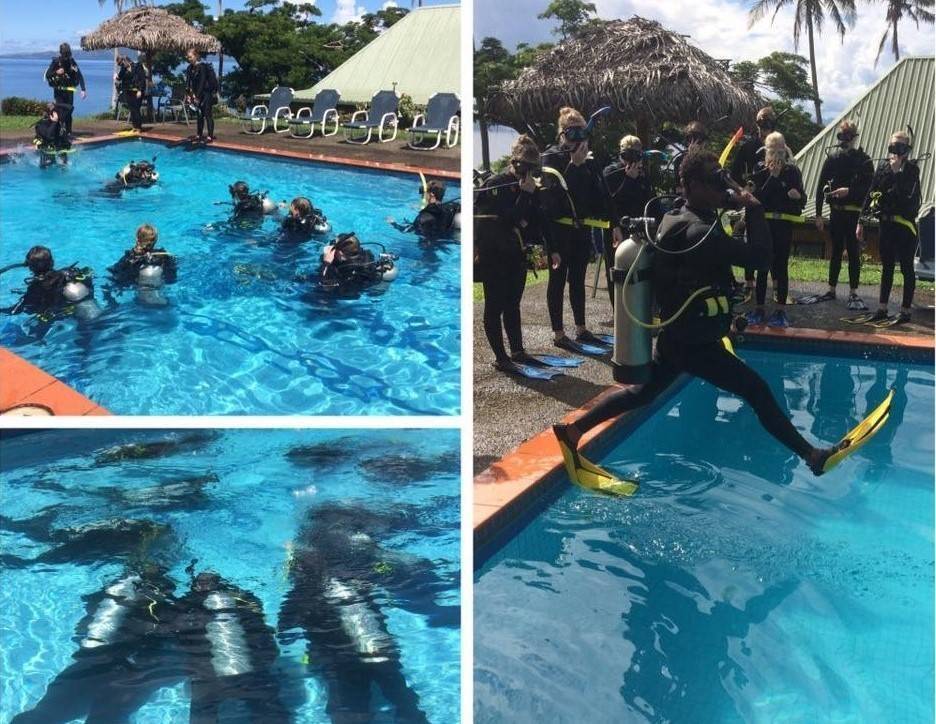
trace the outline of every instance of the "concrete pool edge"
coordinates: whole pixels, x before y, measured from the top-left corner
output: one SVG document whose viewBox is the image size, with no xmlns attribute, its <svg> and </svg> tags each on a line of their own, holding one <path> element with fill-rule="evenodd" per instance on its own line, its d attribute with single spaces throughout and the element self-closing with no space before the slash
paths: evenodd
<svg viewBox="0 0 936 724">
<path fill-rule="evenodd" d="M 542 502 L 565 482 L 563 459 L 550 427 L 519 445 L 476 476 L 473 481 L 472 509 L 475 558 L 474 565 L 475 570 L 500 547 L 500 542 L 515 525 L 537 510 Z M 750 329 L 744 334 L 756 347 L 778 351 L 801 345 L 812 345 L 824 351 L 845 347 L 850 354 L 881 352 L 896 349 L 919 361 L 933 361 L 935 338 L 919 335 L 872 334 L 806 329 Z M 687 384 L 690 378 L 685 375 L 648 408 L 630 413 L 602 424 L 583 438 L 582 449 L 592 454 L 611 439 L 610 430 L 633 429 Z M 562 418 L 562 422 L 572 422 L 620 387 L 613 384 L 581 407 Z"/>
<path fill-rule="evenodd" d="M 5 348 L 0 347 L 0 408 L 0 414 L 7 415 L 19 409 L 30 407 L 45 410 L 52 416 L 101 416 L 112 414 L 66 384 Z"/>
</svg>

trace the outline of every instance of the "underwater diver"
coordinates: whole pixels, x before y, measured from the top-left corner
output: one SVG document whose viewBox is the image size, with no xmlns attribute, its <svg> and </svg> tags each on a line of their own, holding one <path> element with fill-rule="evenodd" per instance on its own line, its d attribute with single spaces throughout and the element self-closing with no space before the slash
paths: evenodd
<svg viewBox="0 0 936 724">
<path fill-rule="evenodd" d="M 921 204 L 920 170 L 918 164 L 909 158 L 911 147 L 909 134 L 898 130 L 890 137 L 886 159 L 874 173 L 868 194 L 863 205 L 862 216 L 876 216 L 880 222 L 880 253 L 882 269 L 878 311 L 867 316 L 865 322 L 881 328 L 903 324 L 911 320 L 912 304 L 915 288 L 914 254 L 918 243 L 918 232 L 916 220 Z M 896 263 L 899 263 L 903 281 L 903 296 L 900 312 L 892 317 L 888 313 L 888 305 Z M 855 232 L 859 242 L 864 240 L 864 227 L 860 219 Z"/>
<path fill-rule="evenodd" d="M 354 232 L 339 234 L 333 243 L 326 246 L 322 253 L 322 260 L 318 275 L 318 283 L 321 288 L 328 290 L 357 290 L 383 282 L 394 281 L 398 272 L 393 255 L 383 252 L 378 256 L 364 247 Z"/>
<path fill-rule="evenodd" d="M 857 123 L 845 119 L 839 126 L 837 134 L 838 146 L 824 161 L 819 177 L 816 192 L 816 227 L 821 233 L 825 227 L 822 214 L 824 201 L 829 202 L 829 233 L 832 243 L 828 280 L 829 288 L 824 294 L 810 295 L 797 299 L 797 304 L 810 304 L 836 299 L 836 289 L 842 264 L 842 254 L 847 250 L 849 284 L 850 292 L 847 304 L 848 310 L 863 311 L 868 309 L 858 293 L 861 263 L 859 244 L 855 234 L 863 202 L 869 189 L 874 167 L 870 157 L 856 144 L 859 135 Z"/>
<path fill-rule="evenodd" d="M 211 64 L 201 61 L 199 51 L 191 47 L 186 53 L 186 58 L 189 64 L 185 72 L 185 87 L 186 101 L 195 107 L 197 116 L 197 141 L 210 144 L 214 139 L 214 129 L 213 108 L 219 88 L 218 79 Z"/>
<path fill-rule="evenodd" d="M 731 265 L 746 266 L 764 271 L 770 267 L 771 243 L 763 208 L 753 194 L 736 186 L 733 201 L 727 196 L 731 183 L 713 154 L 699 147 L 687 152 L 680 169 L 688 203 L 664 215 L 654 242 L 655 250 L 645 272 L 635 261 L 629 266 L 628 281 L 635 269 L 641 269 L 643 288 L 623 283 L 623 309 L 616 309 L 615 379 L 638 383 L 608 396 L 573 423 L 553 425 L 571 478 L 588 487 L 614 494 L 634 494 L 638 483 L 618 480 L 582 457 L 576 450 L 582 434 L 608 419 L 651 403 L 683 373 L 698 377 L 745 400 L 754 410 L 763 426 L 771 435 L 805 461 L 815 475 L 823 474 L 862 445 L 886 421 L 891 396 L 862 423 L 832 448 L 815 448 L 798 432 L 774 398 L 765 380 L 730 351 L 724 341 L 731 325 L 730 303 Z M 718 209 L 739 203 L 745 207 L 748 242 L 728 236 L 721 227 Z M 649 333 L 629 350 L 630 332 L 649 325 L 651 278 L 662 320 L 655 352 L 651 359 Z M 640 294 L 647 319 L 637 324 L 627 308 L 628 295 Z M 617 363 L 621 351 L 625 364 Z M 627 364 L 629 354 L 635 364 Z"/>
<path fill-rule="evenodd" d="M 143 160 L 137 161 L 132 161 L 124 166 L 120 171 L 115 174 L 114 180 L 107 183 L 102 191 L 101 196 L 118 197 L 123 191 L 136 188 L 148 188 L 156 184 L 159 179 L 159 174 L 155 169 L 155 157 L 150 161 Z"/>
<path fill-rule="evenodd" d="M 219 439 L 219 433 L 213 430 L 194 430 L 183 434 L 171 434 L 162 439 L 143 442 L 131 442 L 120 444 L 106 449 L 95 455 L 93 467 L 98 467 L 122 462 L 128 460 L 144 460 L 157 459 L 185 453 L 192 453 L 199 454 L 207 447 Z"/>
<path fill-rule="evenodd" d="M 142 62 L 138 59 L 135 63 L 127 56 L 121 56 L 118 60 L 121 69 L 115 74 L 115 80 L 120 97 L 129 109 L 129 117 L 132 128 L 136 131 L 142 131 L 142 122 L 141 107 L 147 84 L 146 72 Z"/>
<path fill-rule="evenodd" d="M 55 163 L 57 156 L 62 163 L 68 163 L 67 153 L 71 150 L 71 143 L 63 125 L 56 104 L 49 102 L 40 120 L 34 125 L 35 135 L 33 142 L 39 154 L 39 168 L 44 168 Z"/>
<path fill-rule="evenodd" d="M 598 354 L 604 353 L 603 341 L 587 330 L 585 316 L 585 276 L 593 251 L 591 228 L 608 228 L 609 202 L 600 171 L 589 153 L 589 126 L 579 111 L 564 106 L 559 113 L 557 143 L 549 147 L 542 155 L 542 178 L 541 209 L 549 222 L 544 226 L 550 262 L 547 289 L 547 304 L 556 347 L 575 352 Z M 576 329 L 575 341 L 566 336 L 563 324 L 563 297 L 566 284 L 569 290 L 569 300 Z M 615 227 L 613 231 L 615 243 L 621 241 L 620 230 Z"/>
<path fill-rule="evenodd" d="M 175 586 L 162 569 L 152 563 L 137 567 L 132 567 L 97 593 L 83 597 L 86 603 L 86 614 L 78 624 L 75 637 L 79 647 L 72 657 L 74 662 L 54 677 L 40 701 L 31 709 L 12 718 L 14 724 L 63 724 L 77 719 L 89 722 L 125 722 L 161 688 L 175 685 L 183 680 L 182 668 L 172 663 L 171 642 L 168 631 L 173 618 L 172 594 Z"/>
<path fill-rule="evenodd" d="M 93 297 L 93 276 L 90 268 L 78 268 L 74 265 L 58 270 L 54 269 L 54 259 L 50 250 L 43 246 L 33 246 L 27 254 L 25 263 L 18 265 L 27 267 L 33 276 L 26 280 L 27 287 L 21 298 L 11 307 L 1 310 L 9 314 L 24 313 L 34 315 L 49 321 L 58 317 L 73 314 L 82 321 L 90 321 L 100 316 L 101 311 Z"/>
<path fill-rule="evenodd" d="M 332 228 L 323 211 L 315 207 L 307 197 L 295 197 L 289 205 L 287 217 L 281 223 L 282 236 L 285 240 L 294 241 L 306 241 L 317 235 L 328 234 Z"/>
<path fill-rule="evenodd" d="M 474 259 L 475 280 L 482 283 L 484 294 L 483 324 L 486 337 L 495 357 L 493 365 L 498 370 L 534 378 L 551 378 L 552 374 L 537 369 L 542 363 L 524 351 L 520 307 L 529 267 L 527 247 L 543 243 L 539 211 L 536 202 L 536 175 L 541 169 L 541 157 L 534 140 L 522 134 L 512 146 L 510 162 L 506 170 L 486 178 L 475 192 L 474 222 L 475 226 Z M 505 331 L 511 352 L 509 356 L 504 343 Z"/>
<path fill-rule="evenodd" d="M 764 140 L 764 158 L 751 178 L 754 195 L 763 207 L 770 235 L 772 248 L 770 272 L 774 288 L 774 301 L 778 306 L 768 319 L 765 313 L 767 289 L 767 270 L 758 271 L 756 276 L 755 307 L 747 316 L 747 322 L 752 325 L 767 325 L 771 327 L 789 327 L 789 321 L 782 307 L 786 305 L 789 288 L 789 262 L 793 233 L 793 225 L 798 220 L 807 200 L 801 172 L 793 163 L 793 156 L 780 132 L 771 132 Z"/>
<path fill-rule="evenodd" d="M 159 291 L 164 284 L 173 283 L 177 280 L 177 266 L 175 258 L 164 249 L 155 247 L 158 236 L 157 230 L 149 224 L 143 224 L 136 230 L 136 244 L 124 253 L 120 260 L 107 269 L 114 287 L 118 288 L 136 285 L 138 292 L 138 299 L 141 303 L 161 306 L 168 303 Z"/>
<path fill-rule="evenodd" d="M 85 81 L 68 43 L 62 43 L 59 47 L 59 55 L 52 60 L 45 74 L 46 81 L 53 90 L 54 98 L 64 130 L 65 136 L 72 137 L 72 120 L 74 105 L 74 91 L 79 87 L 82 100 L 87 97 Z"/>
<path fill-rule="evenodd" d="M 420 193 L 425 202 L 423 207 L 412 222 L 403 224 L 391 222 L 395 229 L 408 233 L 414 233 L 427 240 L 431 240 L 452 238 L 455 232 L 460 227 L 460 216 L 461 206 L 459 200 L 444 201 L 446 186 L 442 181 L 433 179 L 420 188 Z"/>
</svg>

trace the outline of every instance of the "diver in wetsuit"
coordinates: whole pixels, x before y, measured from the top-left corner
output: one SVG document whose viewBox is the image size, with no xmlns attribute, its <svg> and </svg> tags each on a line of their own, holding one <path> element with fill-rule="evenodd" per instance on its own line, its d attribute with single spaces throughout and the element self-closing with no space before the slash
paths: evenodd
<svg viewBox="0 0 936 724">
<path fill-rule="evenodd" d="M 475 278 L 482 283 L 484 294 L 483 322 L 485 334 L 495 356 L 494 367 L 503 371 L 513 371 L 516 363 L 527 364 L 530 360 L 523 346 L 520 306 L 525 287 L 528 265 L 526 244 L 543 242 L 535 196 L 536 190 L 535 176 L 541 168 L 540 154 L 533 140 L 524 134 L 513 145 L 509 167 L 503 172 L 487 177 L 475 194 L 474 221 Z M 505 330 L 512 354 L 508 356 L 503 339 Z"/>
<path fill-rule="evenodd" d="M 456 200 L 443 202 L 446 189 L 445 183 L 434 179 L 426 184 L 425 195 L 425 204 L 413 221 L 404 225 L 394 224 L 395 228 L 408 232 L 412 232 L 423 238 L 431 240 L 451 237 L 456 228 L 456 220 L 460 212 L 460 202 Z"/>
<path fill-rule="evenodd" d="M 137 131 L 142 131 L 142 123 L 141 106 L 147 82 L 146 72 L 142 64 L 139 60 L 135 62 L 125 55 L 119 58 L 120 69 L 116 75 L 115 79 L 120 96 L 129 109 L 130 122 L 133 129 Z"/>
<path fill-rule="evenodd" d="M 59 55 L 52 60 L 45 74 L 45 79 L 53 91 L 55 101 L 64 130 L 65 135 L 70 138 L 72 134 L 72 118 L 74 106 L 74 90 L 79 86 L 82 100 L 87 97 L 85 81 L 76 61 L 72 55 L 69 43 L 61 43 L 59 50 Z"/>
<path fill-rule="evenodd" d="M 826 228 L 822 215 L 824 200 L 829 202 L 829 232 L 832 242 L 832 253 L 829 264 L 828 291 L 820 295 L 797 301 L 808 303 L 832 300 L 836 298 L 836 289 L 841 268 L 843 251 L 847 251 L 850 294 L 847 305 L 850 310 L 864 311 L 868 308 L 858 294 L 861 264 L 859 244 L 855 234 L 863 202 L 869 189 L 874 167 L 870 157 L 856 144 L 859 135 L 857 123 L 845 119 L 840 125 L 837 134 L 838 148 L 828 155 L 821 168 L 816 191 L 816 227 L 821 232 Z"/>
<path fill-rule="evenodd" d="M 704 146 L 708 139 L 708 135 L 705 127 L 700 121 L 693 121 L 686 125 L 683 130 L 683 135 L 686 146 L 685 150 L 681 151 L 673 160 L 672 165 L 674 180 L 674 193 L 678 196 L 682 197 L 684 192 L 681 185 L 680 167 L 683 158 L 688 150 L 695 146 Z"/>
<path fill-rule="evenodd" d="M 261 192 L 252 192 L 247 184 L 241 180 L 228 187 L 232 199 L 233 207 L 232 217 L 236 220 L 261 220 L 264 214 L 276 212 L 278 208 L 274 202 L 266 198 L 266 194 Z"/>
<path fill-rule="evenodd" d="M 307 197 L 296 197 L 291 202 L 288 210 L 288 214 L 281 224 L 282 235 L 288 241 L 305 241 L 317 235 L 326 234 L 332 229 L 323 212 L 315 207 Z"/>
<path fill-rule="evenodd" d="M 72 312 L 85 321 L 99 316 L 100 310 L 93 298 L 93 287 L 92 274 L 90 268 L 77 268 L 73 266 L 60 270 L 54 270 L 54 260 L 50 250 L 43 246 L 33 246 L 27 254 L 25 265 L 33 275 L 27 282 L 27 288 L 21 299 L 5 311 L 11 314 L 25 313 L 39 316 L 51 320 L 61 313 Z"/>
<path fill-rule="evenodd" d="M 214 130 L 213 108 L 219 86 L 217 77 L 213 68 L 210 64 L 200 60 L 200 53 L 193 48 L 186 51 L 186 58 L 189 64 L 185 72 L 186 100 L 195 106 L 197 115 L 197 137 L 199 141 L 209 143 L 213 142 Z"/>
<path fill-rule="evenodd" d="M 338 235 L 335 241 L 323 250 L 318 279 L 320 287 L 324 289 L 354 290 L 373 285 L 383 281 L 392 281 L 397 274 L 391 254 L 382 253 L 378 259 L 370 250 L 364 248 L 353 232 Z"/>
<path fill-rule="evenodd" d="M 33 142 L 39 153 L 39 162 L 40 168 L 44 168 L 55 163 L 57 155 L 63 164 L 68 162 L 67 153 L 71 148 L 71 143 L 61 121 L 56 104 L 49 102 L 41 119 L 34 125 L 35 137 Z"/>
<path fill-rule="evenodd" d="M 177 267 L 175 257 L 164 250 L 155 246 L 158 236 L 157 230 L 149 224 L 143 224 L 136 230 L 136 242 L 133 248 L 126 251 L 119 261 L 108 269 L 112 282 L 118 287 L 136 285 L 143 290 L 156 290 L 165 283 L 174 283 L 177 278 Z"/>
<path fill-rule="evenodd" d="M 160 177 L 152 161 L 141 160 L 128 163 L 120 171 L 116 173 L 113 181 L 107 183 L 102 191 L 102 195 L 114 197 L 119 197 L 124 190 L 135 188 L 147 188 L 156 184 Z"/>
<path fill-rule="evenodd" d="M 914 255 L 918 242 L 917 216 L 921 205 L 920 171 L 917 163 L 909 159 L 911 148 L 908 134 L 899 130 L 890 137 L 887 158 L 874 173 L 869 192 L 863 206 L 862 216 L 876 216 L 880 222 L 880 252 L 882 271 L 878 310 L 866 321 L 887 327 L 910 322 L 915 285 Z M 888 305 L 896 263 L 899 263 L 903 281 L 903 295 L 900 313 L 894 316 L 888 316 Z M 859 221 L 856 230 L 857 239 L 862 242 L 864 235 L 864 225 Z"/>
<path fill-rule="evenodd" d="M 771 258 L 770 236 L 760 202 L 750 192 L 737 188 L 736 199 L 745 207 L 748 243 L 728 236 L 722 229 L 717 210 L 725 206 L 729 182 L 713 154 L 698 147 L 687 152 L 681 169 L 687 204 L 664 215 L 656 237 L 656 244 L 672 253 L 654 253 L 652 272 L 662 319 L 676 319 L 660 331 L 647 382 L 613 393 L 573 423 L 553 425 L 557 438 L 571 455 L 570 465 L 578 465 L 576 448 L 582 434 L 608 419 L 650 403 L 685 372 L 742 398 L 752 406 L 765 430 L 805 461 L 817 476 L 838 448 L 817 449 L 801 436 L 774 398 L 765 380 L 725 347 L 722 340 L 728 333 L 731 319 L 727 296 L 730 292 L 732 265 L 748 266 L 761 271 L 769 269 Z M 677 314 L 693 294 L 707 286 L 710 290 L 696 297 L 681 314 Z"/>
<path fill-rule="evenodd" d="M 748 323 L 754 325 L 767 325 L 773 327 L 785 327 L 790 324 L 782 307 L 786 305 L 789 286 L 789 257 L 792 243 L 794 218 L 798 218 L 806 202 L 806 195 L 803 185 L 801 172 L 793 163 L 793 157 L 782 134 L 774 131 L 766 137 L 764 143 L 764 159 L 752 175 L 753 193 L 763 206 L 772 244 L 772 259 L 770 271 L 775 290 L 775 301 L 778 306 L 770 317 L 766 319 L 765 310 L 767 287 L 767 271 L 758 271 L 755 294 L 755 307 L 747 316 Z"/>
</svg>

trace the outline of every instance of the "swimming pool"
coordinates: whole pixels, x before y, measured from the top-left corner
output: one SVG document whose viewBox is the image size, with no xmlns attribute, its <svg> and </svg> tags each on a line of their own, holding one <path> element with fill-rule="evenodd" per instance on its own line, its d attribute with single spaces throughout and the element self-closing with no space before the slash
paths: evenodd
<svg viewBox="0 0 936 724">
<path fill-rule="evenodd" d="M 412 219 L 419 203 L 419 177 L 330 165 L 294 162 L 211 149 L 192 151 L 136 140 L 78 149 L 68 164 L 39 171 L 34 160 L 0 165 L 0 266 L 22 261 L 30 246 L 49 245 L 59 266 L 77 262 L 96 270 L 96 296 L 107 313 L 93 324 L 80 325 L 73 319 L 57 322 L 40 340 L 37 325 L 23 316 L 6 319 L 0 342 L 109 410 L 122 414 L 214 414 L 447 415 L 459 412 L 460 343 L 459 244 L 418 245 L 416 237 L 394 230 L 386 218 Z M 233 230 L 222 223 L 230 211 L 228 185 L 239 179 L 281 201 L 305 194 L 327 214 L 335 233 L 355 231 L 363 242 L 379 242 L 398 255 L 399 277 L 384 289 L 347 299 L 312 293 L 313 283 L 295 277 L 316 272 L 323 243 L 286 244 L 274 242 L 278 222 L 268 218 L 258 230 Z M 106 270 L 133 244 L 135 229 L 150 222 L 160 231 L 159 245 L 179 258 L 179 282 L 164 289 L 170 304 L 164 308 L 141 306 L 129 290 L 108 303 L 102 301 Z M 116 199 L 93 196 L 127 161 L 155 157 L 161 181 L 154 188 L 133 190 Z M 20 268 L 0 276 L 0 306 L 11 306 L 28 273 Z"/>
<path fill-rule="evenodd" d="M 367 578 L 374 587 L 366 606 L 381 613 L 361 617 L 362 602 L 339 603 L 333 617 L 372 624 L 356 628 L 364 642 L 391 638 L 408 690 L 430 722 L 455 722 L 459 715 L 459 475 L 457 430 L 439 430 L 430 439 L 420 431 L 350 431 L 234 430 L 221 433 L 198 431 L 105 431 L 69 430 L 2 436 L 3 515 L 22 524 L 3 522 L 0 575 L 0 663 L 4 672 L 0 694 L 0 723 L 36 705 L 55 676 L 75 661 L 76 629 L 86 612 L 82 596 L 90 596 L 147 562 L 164 566 L 174 588 L 175 607 L 159 604 L 150 614 L 173 632 L 195 573 L 213 570 L 238 589 L 276 635 L 275 688 L 297 722 L 327 722 L 325 681 L 336 675 L 352 682 L 379 659 L 364 663 L 317 639 L 307 644 L 309 633 L 287 625 L 284 617 L 297 593 L 332 606 L 335 597 L 311 598 L 306 548 L 309 529 L 319 552 L 338 540 L 341 567 L 329 558 L 327 579 L 336 590 L 364 587 Z M 157 523 L 129 549 L 112 540 L 38 542 L 46 522 L 34 516 L 44 509 L 58 531 L 118 518 Z M 151 693 L 131 721 L 149 724 L 188 722 L 190 696 L 184 682 L 173 681 Z M 391 711 L 375 685 L 372 704 L 375 721 L 389 720 Z M 171 656 L 159 669 L 173 673 L 179 666 Z M 149 679 L 138 655 L 138 683 Z M 377 553 L 369 559 L 371 540 L 378 541 Z M 382 615 L 386 631 L 373 631 Z M 191 644 L 180 632 L 178 646 Z"/>
<path fill-rule="evenodd" d="M 753 412 L 737 399 L 697 380 L 690 383 L 629 434 L 612 432 L 593 457 L 615 472 L 640 474 L 642 488 L 633 499 L 609 499 L 563 483 L 524 527 L 507 532 L 501 548 L 483 553 L 475 584 L 475 709 L 477 722 L 550 720 L 564 722 L 928 722 L 933 720 L 933 632 L 934 378 L 932 366 L 744 350 L 740 354 L 764 375 L 776 396 L 785 401 L 798 428 L 827 443 L 836 440 L 893 386 L 897 390 L 889 423 L 868 445 L 827 475 L 816 479 L 762 430 Z"/>
</svg>

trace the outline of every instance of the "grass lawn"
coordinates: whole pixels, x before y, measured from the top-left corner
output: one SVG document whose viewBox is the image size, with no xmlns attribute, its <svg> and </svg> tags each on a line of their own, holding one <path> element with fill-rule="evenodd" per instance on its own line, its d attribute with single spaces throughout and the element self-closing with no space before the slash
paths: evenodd
<svg viewBox="0 0 936 724">
<path fill-rule="evenodd" d="M 0 115 L 0 131 L 19 130 L 30 128 L 39 120 L 39 116 L 20 116 Z"/>
</svg>

